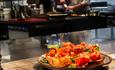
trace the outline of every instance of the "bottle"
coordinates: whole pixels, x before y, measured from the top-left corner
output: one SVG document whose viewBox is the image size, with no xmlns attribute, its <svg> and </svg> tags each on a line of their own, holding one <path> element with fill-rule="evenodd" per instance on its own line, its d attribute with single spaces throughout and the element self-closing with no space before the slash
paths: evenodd
<svg viewBox="0 0 115 70">
<path fill-rule="evenodd" d="M 16 11 L 13 3 L 12 5 L 11 10 L 11 14 L 10 12 L 11 16 L 11 18 L 16 18 Z"/>
<path fill-rule="evenodd" d="M 43 4 L 40 4 L 40 14 L 44 14 L 44 9 Z"/>
</svg>

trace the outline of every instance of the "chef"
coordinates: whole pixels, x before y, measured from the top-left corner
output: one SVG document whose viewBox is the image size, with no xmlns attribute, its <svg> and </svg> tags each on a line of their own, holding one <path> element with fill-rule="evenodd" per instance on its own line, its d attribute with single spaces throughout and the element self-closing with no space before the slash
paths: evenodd
<svg viewBox="0 0 115 70">
<path fill-rule="evenodd" d="M 87 12 L 89 8 L 88 7 L 88 2 L 90 1 L 86 0 L 60 0 L 60 2 L 63 6 L 65 9 L 65 11 L 69 11 L 71 13 L 78 14 L 82 14 Z M 76 31 L 78 32 L 72 32 L 68 34 L 69 36 L 69 41 L 74 43 L 77 44 L 83 41 L 89 41 L 89 34 L 91 34 L 87 31 L 78 31 L 80 32 Z"/>
<path fill-rule="evenodd" d="M 27 3 L 30 4 L 36 4 L 39 9 L 41 3 L 43 5 L 44 13 L 47 13 L 51 11 L 52 9 L 52 5 L 51 7 L 52 3 L 51 5 L 51 0 L 27 0 Z"/>
<path fill-rule="evenodd" d="M 86 0 L 60 0 L 60 5 L 61 3 L 64 7 L 66 12 L 67 11 L 73 11 L 75 13 L 82 13 L 87 11 L 88 9 L 88 2 L 90 1 Z"/>
</svg>

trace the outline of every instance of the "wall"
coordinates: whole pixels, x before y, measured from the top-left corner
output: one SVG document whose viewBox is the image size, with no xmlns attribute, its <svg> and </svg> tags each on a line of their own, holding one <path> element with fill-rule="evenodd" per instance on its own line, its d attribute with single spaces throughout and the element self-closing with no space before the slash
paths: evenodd
<svg viewBox="0 0 115 70">
<path fill-rule="evenodd" d="M 97 2 L 106 1 L 108 0 L 89 0 L 92 2 Z"/>
<path fill-rule="evenodd" d="M 0 9 L 3 5 L 3 2 L 0 2 Z"/>
<path fill-rule="evenodd" d="M 27 5 L 26 1 L 27 3 L 27 0 L 17 0 L 12 2 L 18 4 L 23 5 Z M 4 2 L 4 5 L 6 8 L 11 7 L 11 1 L 8 1 Z M 0 5 L 1 5 L 1 4 L 0 3 Z"/>
<path fill-rule="evenodd" d="M 91 2 L 95 2 L 106 1 L 109 3 L 107 4 L 115 5 L 115 0 L 90 0 Z"/>
<path fill-rule="evenodd" d="M 103 1 L 107 1 L 109 3 L 107 4 L 115 5 L 115 0 L 89 0 L 92 2 L 96 2 Z M 19 0 L 19 5 L 20 4 L 24 4 L 27 5 L 26 1 L 28 0 Z M 10 3 L 11 5 L 10 1 L 8 1 L 4 4 L 6 4 L 6 7 L 10 7 Z M 18 1 L 14 1 L 17 2 L 18 2 Z M 0 4 L 1 6 L 1 2 Z M 23 2 L 22 3 L 22 1 L 23 1 Z"/>
<path fill-rule="evenodd" d="M 115 5 L 115 0 L 107 0 L 109 4 L 114 5 Z"/>
</svg>

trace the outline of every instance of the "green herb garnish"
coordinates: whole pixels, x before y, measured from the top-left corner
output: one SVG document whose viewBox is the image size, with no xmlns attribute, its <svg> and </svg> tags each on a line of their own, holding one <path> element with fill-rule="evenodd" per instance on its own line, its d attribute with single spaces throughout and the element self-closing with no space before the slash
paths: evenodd
<svg viewBox="0 0 115 70">
<path fill-rule="evenodd" d="M 40 62 L 47 64 L 49 63 L 46 58 L 42 58 L 44 59 L 40 60 Z"/>
<path fill-rule="evenodd" d="M 100 48 L 97 46 L 95 49 L 95 50 L 100 51 Z"/>
<path fill-rule="evenodd" d="M 91 50 L 86 48 L 85 51 L 89 52 L 93 52 Z"/>
<path fill-rule="evenodd" d="M 73 58 L 70 59 L 72 60 L 70 61 L 75 62 L 75 59 Z"/>
</svg>

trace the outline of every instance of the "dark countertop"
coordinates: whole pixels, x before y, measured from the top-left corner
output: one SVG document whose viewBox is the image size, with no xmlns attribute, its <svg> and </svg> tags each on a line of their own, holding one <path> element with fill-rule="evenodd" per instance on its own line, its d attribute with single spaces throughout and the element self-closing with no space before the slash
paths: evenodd
<svg viewBox="0 0 115 70">
<path fill-rule="evenodd" d="M 57 33 L 67 33 L 67 32 L 73 32 L 73 31 L 81 31 L 81 30 L 91 30 L 91 29 L 106 28 L 108 27 L 108 23 L 107 22 L 109 21 L 107 19 L 106 17 L 101 17 L 101 16 L 71 16 L 71 17 L 70 16 L 67 16 L 62 18 L 62 17 L 51 18 L 51 20 L 48 19 L 48 18 L 27 18 L 27 19 L 13 19 L 8 21 L 0 21 L 0 30 L 1 30 L 1 33 L 0 33 L 0 40 L 7 40 L 10 39 L 10 36 L 9 36 L 11 34 L 11 32 L 9 32 L 10 30 L 16 31 L 16 32 L 25 32 L 27 34 L 28 37 L 43 36 L 45 35 L 57 34 Z M 14 33 L 12 33 L 14 35 Z M 3 27 L 4 26 L 4 27 Z M 10 34 L 9 33 L 10 33 Z"/>
<path fill-rule="evenodd" d="M 105 17 L 95 16 L 78 16 L 74 17 L 67 17 L 63 19 L 58 19 L 61 17 L 54 18 L 51 20 L 49 20 L 45 18 L 37 18 L 21 19 L 15 20 L 5 21 L 1 21 L 0 23 L 8 25 L 8 29 L 11 30 L 25 31 L 28 32 L 30 37 L 32 36 L 45 35 L 51 34 L 62 33 L 75 31 L 86 30 L 93 29 L 102 28 L 106 28 L 107 26 L 107 19 Z"/>
</svg>

